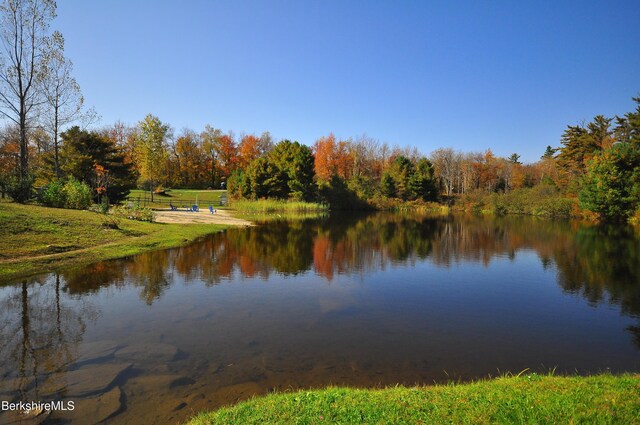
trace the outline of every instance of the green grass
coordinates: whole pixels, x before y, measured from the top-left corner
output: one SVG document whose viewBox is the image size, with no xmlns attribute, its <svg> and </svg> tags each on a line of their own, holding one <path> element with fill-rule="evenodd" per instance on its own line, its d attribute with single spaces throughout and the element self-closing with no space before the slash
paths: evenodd
<svg viewBox="0 0 640 425">
<path fill-rule="evenodd" d="M 219 208 L 220 200 L 222 194 L 226 193 L 226 190 L 207 190 L 185 189 L 166 189 L 166 195 L 162 195 L 154 194 L 154 201 L 152 204 L 150 192 L 136 189 L 131 191 L 127 199 L 132 202 L 140 202 L 140 205 L 156 209 L 168 209 L 170 201 L 174 206 L 181 207 L 191 206 L 197 202 L 202 207 L 206 207 L 210 204 Z"/>
<path fill-rule="evenodd" d="M 312 218 L 317 218 L 327 214 L 329 210 L 328 206 L 324 204 L 297 201 L 283 200 L 231 200 L 229 204 L 229 208 L 234 211 L 236 215 L 245 219 L 258 222 L 262 222 L 282 220 L 300 220 Z"/>
<path fill-rule="evenodd" d="M 323 204 L 299 201 L 273 200 L 266 199 L 264 200 L 257 200 L 253 201 L 249 200 L 232 200 L 230 203 L 230 207 L 236 211 L 250 213 L 267 213 L 282 212 L 303 213 L 328 212 L 328 206 Z"/>
<path fill-rule="evenodd" d="M 7 202 L 0 202 L 0 282 L 13 278 L 45 272 L 66 266 L 84 264 L 107 259 L 122 257 L 146 251 L 183 245 L 197 238 L 224 229 L 223 225 L 195 224 L 189 225 L 152 223 L 121 219 L 117 229 L 106 228 L 103 224 L 105 219 L 103 215 L 89 211 L 50 208 L 31 205 L 23 205 Z"/>
<path fill-rule="evenodd" d="M 209 413 L 201 413 L 190 421 L 189 425 L 241 423 L 246 424 L 264 423 L 291 424 L 361 424 L 528 424 L 586 423 L 591 424 L 623 424 L 640 423 L 640 375 L 576 377 L 544 376 L 533 374 L 519 377 L 505 377 L 476 383 L 412 388 L 398 387 L 376 390 L 339 388 L 276 394 L 250 400 Z"/>
</svg>

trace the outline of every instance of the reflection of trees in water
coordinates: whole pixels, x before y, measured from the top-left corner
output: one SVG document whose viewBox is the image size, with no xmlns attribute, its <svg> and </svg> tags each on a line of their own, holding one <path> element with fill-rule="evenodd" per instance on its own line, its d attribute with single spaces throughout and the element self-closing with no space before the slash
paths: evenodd
<svg viewBox="0 0 640 425">
<path fill-rule="evenodd" d="M 640 240 L 631 227 L 619 226 L 593 226 L 579 229 L 575 235 L 575 250 L 568 252 L 564 252 L 556 257 L 556 263 L 559 271 L 558 280 L 562 288 L 567 292 L 580 294 L 592 304 L 597 304 L 603 302 L 620 305 L 623 314 L 640 317 Z M 640 326 L 632 326 L 627 329 L 633 334 L 636 344 L 640 348 Z"/>
<path fill-rule="evenodd" d="M 293 276 L 310 270 L 330 281 L 339 273 L 359 273 L 366 270 L 383 270 L 393 263 L 412 264 L 421 259 L 445 267 L 461 262 L 480 262 L 487 266 L 496 257 L 515 259 L 520 250 L 535 250 L 545 270 L 554 265 L 558 273 L 558 284 L 567 292 L 580 294 L 592 303 L 609 302 L 621 305 L 625 315 L 640 315 L 640 249 L 638 236 L 630 227 L 596 226 L 573 221 L 554 221 L 512 216 L 503 218 L 427 216 L 382 213 L 370 215 L 333 216 L 325 219 L 290 222 L 277 222 L 246 229 L 232 229 L 213 235 L 201 242 L 175 250 L 152 252 L 116 262 L 101 263 L 64 275 L 71 293 L 90 291 L 106 285 L 120 286 L 127 282 L 141 287 L 141 297 L 149 303 L 158 298 L 173 280 L 174 274 L 182 276 L 186 282 L 200 280 L 212 285 L 236 275 L 267 278 L 274 272 Z"/>
<path fill-rule="evenodd" d="M 172 280 L 170 274 L 170 268 L 172 251 L 160 250 L 145 253 L 126 259 L 112 261 L 100 262 L 84 267 L 67 270 L 62 273 L 66 283 L 66 289 L 72 294 L 78 294 L 95 292 L 102 288 L 109 287 L 117 289 L 132 284 L 141 288 L 140 296 L 147 304 L 151 304 L 162 295 L 163 291 L 169 287 Z"/>
<path fill-rule="evenodd" d="M 22 400 L 38 399 L 39 386 L 46 375 L 60 370 L 77 357 L 77 348 L 85 332 L 87 320 L 95 320 L 97 313 L 93 307 L 83 300 L 71 302 L 64 296 L 63 289 L 64 281 L 57 273 L 28 283 L 26 280 L 18 284 L 2 288 L 0 303 L 0 356 L 3 360 L 1 371 L 2 380 L 13 387 L 8 389 L 19 391 Z"/>
</svg>

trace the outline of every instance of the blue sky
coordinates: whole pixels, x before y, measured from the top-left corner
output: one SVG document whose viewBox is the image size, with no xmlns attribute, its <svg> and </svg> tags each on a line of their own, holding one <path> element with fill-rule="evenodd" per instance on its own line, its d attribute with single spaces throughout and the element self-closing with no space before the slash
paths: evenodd
<svg viewBox="0 0 640 425">
<path fill-rule="evenodd" d="M 631 97 L 640 95 L 640 1 L 468 1 L 172 1 L 66 0 L 58 2 L 58 15 L 52 27 L 64 33 L 67 56 L 74 62 L 74 72 L 88 104 L 95 106 L 105 125 L 120 120 L 133 125 L 150 112 L 180 131 L 184 126 L 200 132 L 207 123 L 227 131 L 259 134 L 268 129 L 276 139 L 287 138 L 309 144 L 331 132 L 343 138 L 364 134 L 393 145 L 414 146 L 426 154 L 441 146 L 466 151 L 482 151 L 489 148 L 502 157 L 517 151 L 525 161 L 536 161 L 548 145 L 557 146 L 563 129 L 599 114 L 611 116 L 635 109 Z"/>
</svg>

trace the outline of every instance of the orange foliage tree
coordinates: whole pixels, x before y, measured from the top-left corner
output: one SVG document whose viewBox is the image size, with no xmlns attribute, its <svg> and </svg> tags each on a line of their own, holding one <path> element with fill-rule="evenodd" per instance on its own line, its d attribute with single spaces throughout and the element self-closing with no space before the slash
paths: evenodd
<svg viewBox="0 0 640 425">
<path fill-rule="evenodd" d="M 322 137 L 316 141 L 313 147 L 315 159 L 315 171 L 318 179 L 324 181 L 329 181 L 334 174 L 346 180 L 350 177 L 353 161 L 350 152 L 349 143 L 345 141 L 337 142 L 333 133 L 328 136 Z"/>
<path fill-rule="evenodd" d="M 238 146 L 238 159 L 237 163 L 239 168 L 244 169 L 254 160 L 258 158 L 261 154 L 261 139 L 254 135 L 246 135 L 242 137 L 240 142 Z"/>
</svg>

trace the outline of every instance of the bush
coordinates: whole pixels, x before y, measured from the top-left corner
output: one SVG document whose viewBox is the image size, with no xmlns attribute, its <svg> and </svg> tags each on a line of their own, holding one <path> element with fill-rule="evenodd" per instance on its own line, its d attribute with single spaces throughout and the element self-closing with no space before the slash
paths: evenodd
<svg viewBox="0 0 640 425">
<path fill-rule="evenodd" d="M 90 187 L 84 183 L 79 181 L 72 177 L 71 177 L 64 186 L 64 191 L 66 195 L 66 200 L 65 207 L 73 209 L 86 209 L 91 205 L 92 197 L 92 192 Z"/>
<path fill-rule="evenodd" d="M 542 184 L 532 188 L 519 188 L 505 194 L 496 193 L 492 194 L 473 192 L 460 196 L 455 209 L 474 212 L 474 214 L 491 213 L 498 215 L 514 214 L 565 218 L 583 215 L 577 205 L 577 199 L 565 197 L 556 187 Z"/>
<path fill-rule="evenodd" d="M 52 207 L 61 208 L 65 207 L 67 199 L 65 188 L 65 186 L 61 180 L 55 180 L 47 184 L 42 192 L 40 196 L 40 201 L 45 205 Z"/>
<path fill-rule="evenodd" d="M 109 198 L 106 196 L 104 196 L 101 203 L 98 206 L 98 212 L 102 214 L 107 214 L 109 210 Z"/>
<path fill-rule="evenodd" d="M 153 222 L 155 219 L 155 214 L 151 209 L 147 208 L 143 208 L 136 206 L 131 208 L 126 206 L 121 205 L 113 208 L 112 213 L 115 217 L 119 218 L 123 218 L 140 221 Z"/>
<path fill-rule="evenodd" d="M 17 173 L 12 173 L 5 179 L 4 186 L 8 195 L 17 203 L 25 203 L 33 197 L 33 176 L 29 175 L 22 179 Z"/>
</svg>

